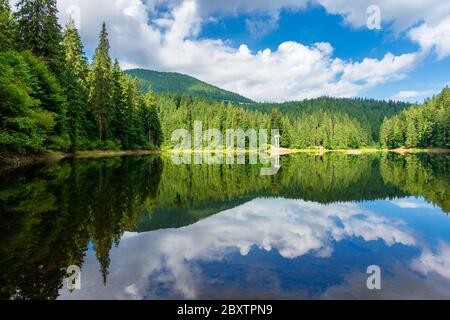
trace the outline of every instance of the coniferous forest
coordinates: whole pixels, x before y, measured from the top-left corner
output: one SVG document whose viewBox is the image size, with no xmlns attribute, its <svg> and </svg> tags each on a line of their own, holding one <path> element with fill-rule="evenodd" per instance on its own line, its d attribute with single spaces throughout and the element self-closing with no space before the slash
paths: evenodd
<svg viewBox="0 0 450 320">
<path fill-rule="evenodd" d="M 413 106 L 402 102 L 355 99 L 322 98 L 278 104 L 228 101 L 217 99 L 217 94 L 193 96 L 188 92 L 163 92 L 155 95 L 150 88 L 143 88 L 142 80 L 122 72 L 118 61 L 111 58 L 107 24 L 99 24 L 99 37 L 98 46 L 90 60 L 85 54 L 82 41 L 73 21 L 62 27 L 58 24 L 56 0 L 19 0 L 13 14 L 7 0 L 0 0 L 0 153 L 41 153 L 47 151 L 73 152 L 83 150 L 114 150 L 159 149 L 162 145 L 171 146 L 171 133 L 179 128 L 191 129 L 194 121 L 202 121 L 205 128 L 230 129 L 279 129 L 282 136 L 282 146 L 303 149 L 321 146 L 327 149 L 384 148 L 414 148 L 449 147 L 450 90 L 446 87 L 440 94 L 421 105 Z"/>
<path fill-rule="evenodd" d="M 113 61 L 109 53 L 110 48 L 106 23 L 101 26 L 98 46 L 90 63 L 84 53 L 82 41 L 73 21 L 69 21 L 63 30 L 58 24 L 56 4 L 55 0 L 34 1 L 30 0 L 22 0 L 17 3 L 17 9 L 13 15 L 7 0 L 0 0 L 0 104 L 0 146 L 3 152 L 41 152 L 46 150 L 67 151 L 102 149 L 153 149 L 159 147 L 161 142 L 161 131 L 156 110 L 155 99 L 152 92 L 140 93 L 136 80 L 123 74 L 117 61 Z"/>
<path fill-rule="evenodd" d="M 445 10 L 434 7 L 427 13 L 421 0 L 412 0 L 398 17 L 398 7 L 383 7 L 382 16 L 397 18 L 380 21 L 382 29 L 368 30 L 350 23 L 344 11 L 315 0 L 295 9 L 291 1 L 233 1 L 226 4 L 200 0 L 124 1 L 0 0 L 0 300 L 152 300 L 166 312 L 175 316 L 175 309 L 159 303 L 165 298 L 187 306 L 197 300 L 241 301 L 439 299 L 450 299 L 450 92 L 446 73 L 439 69 L 450 64 L 450 51 L 442 62 L 432 61 L 431 55 L 441 56 L 441 30 L 449 17 L 434 25 L 423 18 Z M 390 96 L 408 100 L 423 96 L 430 88 L 437 93 L 420 103 L 362 98 L 319 97 L 297 101 L 286 100 L 330 92 L 346 97 L 360 94 Z M 228 315 L 272 316 L 272 304 L 258 304 L 229 306 Z M 397 42 L 392 41 L 393 28 L 416 11 L 421 18 L 402 32 Z M 206 313 L 176 312 L 178 317 L 208 318 L 220 313 L 205 304 Z M 73 2 L 82 20 L 65 19 L 66 4 Z M 277 25 L 258 40 L 251 37 L 268 22 Z M 124 69 L 136 64 L 154 65 L 166 70 Z M 278 140 L 271 130 L 279 130 L 281 148 L 270 147 L 270 135 Z M 183 71 L 211 79 L 211 84 L 178 72 Z M 345 6 L 365 9 L 363 4 L 348 0 Z M 232 138 L 240 148 L 245 141 L 247 149 L 230 150 Z M 182 145 L 185 141 L 182 157 L 171 151 Z M 432 32 L 436 39 L 418 36 Z M 276 97 L 284 102 L 260 101 Z"/>
</svg>

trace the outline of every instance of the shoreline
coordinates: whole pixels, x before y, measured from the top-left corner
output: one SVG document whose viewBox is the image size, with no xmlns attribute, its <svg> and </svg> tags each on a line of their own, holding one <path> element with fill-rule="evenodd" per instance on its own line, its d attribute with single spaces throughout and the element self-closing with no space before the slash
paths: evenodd
<svg viewBox="0 0 450 320">
<path fill-rule="evenodd" d="M 78 151 L 74 153 L 53 152 L 49 152 L 41 154 L 30 154 L 26 155 L 16 154 L 0 154 L 0 168 L 14 168 L 32 165 L 47 162 L 57 162 L 67 158 L 82 159 L 88 159 L 129 156 L 139 156 L 157 154 L 161 154 L 161 151 L 155 150 L 126 150 L 122 151 L 104 150 L 96 150 L 92 151 Z"/>
<path fill-rule="evenodd" d="M 46 162 L 56 162 L 67 158 L 84 159 L 109 158 L 111 157 L 134 156 L 154 155 L 163 154 L 173 151 L 170 149 L 163 149 L 161 150 L 125 150 L 121 151 L 105 150 L 83 151 L 78 151 L 74 154 L 58 152 L 49 152 L 44 154 L 32 155 L 4 154 L 0 154 L 0 166 L 5 168 L 26 166 Z M 323 155 L 327 153 L 345 153 L 348 155 L 359 155 L 371 153 L 395 153 L 404 155 L 425 153 L 434 154 L 450 154 L 450 148 L 432 148 L 422 149 L 416 148 L 408 149 L 404 148 L 390 149 L 378 149 L 374 148 L 360 149 L 339 149 L 335 150 L 317 149 L 298 149 L 281 148 L 270 150 L 270 153 L 277 153 L 281 155 L 286 155 L 300 153 L 313 153 Z M 185 150 L 181 152 L 197 152 L 194 150 Z M 221 152 L 236 152 L 231 150 L 221 150 Z M 253 150 L 246 150 L 245 153 L 253 152 L 257 152 Z M 208 152 L 206 149 L 200 152 Z M 209 152 L 220 152 L 218 150 Z"/>
<path fill-rule="evenodd" d="M 161 154 L 162 152 L 158 150 L 129 150 L 121 151 L 101 150 L 97 150 L 95 151 L 79 151 L 72 155 L 74 158 L 79 159 L 100 158 L 115 157 L 124 156 L 147 155 Z"/>
</svg>

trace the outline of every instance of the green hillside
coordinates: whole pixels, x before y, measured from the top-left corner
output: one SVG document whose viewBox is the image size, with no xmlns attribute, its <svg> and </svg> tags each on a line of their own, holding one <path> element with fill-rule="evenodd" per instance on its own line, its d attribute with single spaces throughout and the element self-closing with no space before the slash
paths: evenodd
<svg viewBox="0 0 450 320">
<path fill-rule="evenodd" d="M 224 90 L 201 81 L 190 76 L 178 73 L 159 72 L 150 70 L 140 69 L 134 69 L 130 70 L 126 70 L 125 73 L 137 78 L 141 91 L 146 91 L 151 86 L 155 93 L 181 93 L 194 96 L 204 97 L 212 100 L 223 101 L 228 101 L 236 103 L 248 103 L 252 102 L 251 100 L 235 93 Z"/>
</svg>

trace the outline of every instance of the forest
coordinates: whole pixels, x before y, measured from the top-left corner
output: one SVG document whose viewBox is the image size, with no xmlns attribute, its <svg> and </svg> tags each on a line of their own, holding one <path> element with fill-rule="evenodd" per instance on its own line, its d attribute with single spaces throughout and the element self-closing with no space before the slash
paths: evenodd
<svg viewBox="0 0 450 320">
<path fill-rule="evenodd" d="M 206 98 L 211 100 L 231 102 L 235 104 L 252 103 L 252 100 L 232 92 L 227 91 L 209 84 L 187 75 L 173 72 L 161 72 L 143 69 L 132 69 L 128 70 L 125 70 L 125 73 L 138 79 L 139 86 L 142 91 L 146 91 L 150 86 L 155 93 L 155 94 L 168 93 L 181 93 L 188 95 Z"/>
<path fill-rule="evenodd" d="M 7 0 L 0 1 L 0 159 L 9 154 L 36 154 L 51 151 L 71 153 L 84 150 L 153 150 L 172 146 L 171 135 L 175 129 L 192 129 L 194 121 L 202 121 L 206 129 L 215 128 L 224 132 L 228 129 L 280 129 L 282 146 L 297 149 L 305 149 L 322 147 L 330 150 L 368 148 L 447 148 L 449 144 L 449 88 L 421 105 L 412 106 L 408 103 L 357 98 L 349 99 L 325 97 L 295 102 L 277 103 L 257 103 L 187 76 L 151 72 L 146 70 L 122 71 L 118 61 L 111 58 L 107 26 L 99 23 L 100 30 L 98 46 L 90 60 L 86 55 L 79 33 L 72 20 L 63 28 L 58 24 L 56 0 L 19 0 L 13 13 Z"/>
<path fill-rule="evenodd" d="M 2 152 L 41 152 L 47 150 L 70 152 L 78 150 L 107 149 L 155 149 L 161 145 L 161 131 L 156 110 L 155 98 L 152 92 L 141 93 L 136 80 L 124 74 L 121 70 L 118 62 L 111 59 L 109 52 L 110 48 L 106 23 L 102 24 L 99 39 L 99 43 L 90 63 L 86 57 L 80 37 L 73 21 L 69 21 L 63 30 L 58 24 L 56 0 L 44 0 L 40 1 L 24 0 L 18 1 L 16 10 L 13 14 L 7 0 L 0 0 L 0 129 L 0 148 Z"/>
<path fill-rule="evenodd" d="M 391 148 L 405 147 L 410 148 L 418 147 L 422 148 L 437 147 L 450 147 L 449 133 L 450 119 L 450 89 L 447 87 L 438 95 L 427 101 L 422 105 L 412 107 L 391 118 L 385 119 L 382 125 L 380 134 L 381 142 L 384 147 Z"/>
<path fill-rule="evenodd" d="M 368 148 L 387 148 L 391 149 L 403 146 L 411 148 L 441 147 L 445 148 L 449 146 L 450 104 L 449 89 L 445 88 L 440 94 L 421 105 L 412 106 L 408 103 L 389 101 L 380 101 L 368 99 L 342 99 L 325 97 L 297 102 L 291 102 L 279 104 L 247 104 L 235 105 L 229 102 L 208 100 L 208 99 L 177 94 L 163 94 L 157 96 L 157 106 L 163 134 L 163 145 L 171 146 L 171 133 L 176 129 L 181 128 L 192 129 L 194 121 L 202 121 L 205 130 L 215 128 L 225 133 L 226 129 L 233 128 L 246 130 L 252 128 L 256 130 L 263 129 L 280 129 L 282 147 L 297 149 L 315 148 L 321 146 L 330 150 Z M 414 133 L 418 137 L 406 142 L 407 128 L 422 131 Z M 386 136 L 386 130 L 394 132 L 395 128 L 397 143 L 393 144 Z"/>
</svg>

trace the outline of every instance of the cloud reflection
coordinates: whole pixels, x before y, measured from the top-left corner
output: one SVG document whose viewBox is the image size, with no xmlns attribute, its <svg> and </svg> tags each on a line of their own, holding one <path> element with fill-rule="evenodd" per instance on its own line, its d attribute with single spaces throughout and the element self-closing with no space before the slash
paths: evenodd
<svg viewBox="0 0 450 320">
<path fill-rule="evenodd" d="M 158 298 L 157 290 L 162 290 L 165 284 L 181 298 L 194 299 L 199 296 L 198 288 L 201 281 L 201 272 L 193 262 L 199 261 L 204 262 L 221 261 L 230 253 L 238 251 L 245 257 L 253 246 L 267 251 L 276 250 L 284 259 L 292 259 L 308 254 L 312 254 L 318 257 L 329 257 L 333 252 L 333 244 L 346 238 L 361 237 L 366 241 L 381 240 L 388 246 L 395 244 L 414 245 L 414 239 L 403 227 L 401 222 L 379 216 L 354 204 L 347 203 L 326 205 L 298 200 L 272 199 L 257 199 L 243 205 L 216 215 L 190 226 L 178 229 L 161 230 L 139 234 L 133 233 L 125 234 L 119 247 L 111 252 L 111 267 L 108 287 L 98 286 L 99 280 L 98 268 L 93 257 L 88 256 L 83 267 L 83 290 L 77 291 L 71 294 L 63 290 L 60 298 L 91 299 L 149 299 Z M 153 287 L 155 282 L 159 283 L 158 289 Z"/>
<path fill-rule="evenodd" d="M 412 268 L 420 272 L 425 275 L 433 272 L 445 278 L 450 279 L 450 245 L 442 241 L 438 246 L 437 251 L 433 252 L 427 249 L 423 251 L 420 257 L 412 262 Z"/>
</svg>

